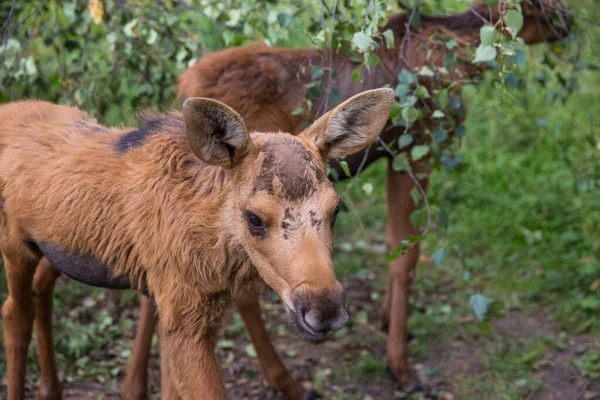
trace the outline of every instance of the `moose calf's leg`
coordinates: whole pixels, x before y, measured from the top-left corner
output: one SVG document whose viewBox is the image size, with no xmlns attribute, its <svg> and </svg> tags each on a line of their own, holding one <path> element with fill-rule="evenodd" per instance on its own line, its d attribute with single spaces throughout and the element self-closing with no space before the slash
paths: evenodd
<svg viewBox="0 0 600 400">
<path fill-rule="evenodd" d="M 140 400 L 147 399 L 147 387 L 148 367 L 153 335 L 158 320 L 154 301 L 145 296 L 141 296 L 140 315 L 134 341 L 131 359 L 123 385 L 122 390 L 122 399 L 127 400 Z"/>
<path fill-rule="evenodd" d="M 405 254 L 391 262 L 389 266 L 388 289 L 382 311 L 382 318 L 384 325 L 388 325 L 388 337 L 386 353 L 387 365 L 405 390 L 414 390 L 414 384 L 412 380 L 408 360 L 407 325 L 409 306 L 410 287 L 412 282 L 419 253 L 419 245 L 413 245 Z M 408 236 L 419 233 L 409 219 L 416 206 L 411 194 L 412 189 L 416 187 L 415 183 L 409 174 L 396 172 L 392 169 L 391 162 L 388 166 L 387 185 L 388 222 L 386 236 L 388 250 L 392 249 Z M 421 172 L 430 172 L 423 164 L 415 164 L 412 169 L 415 175 Z M 423 178 L 420 182 L 422 189 L 426 191 L 428 180 Z"/>
<path fill-rule="evenodd" d="M 290 400 L 301 400 L 309 397 L 309 394 L 305 394 L 303 389 L 299 382 L 292 378 L 278 356 L 272 344 L 264 325 L 264 322 L 261 315 L 258 293 L 249 293 L 242 298 L 236 299 L 235 303 L 240 313 L 256 352 L 266 379 L 270 387 L 280 391 Z"/>
<path fill-rule="evenodd" d="M 170 372 L 168 380 L 175 386 L 180 399 L 203 399 L 226 400 L 226 393 L 215 352 L 218 330 L 218 326 L 222 321 L 222 316 L 210 320 L 209 324 L 198 319 L 204 314 L 215 310 L 203 309 L 191 310 L 187 308 L 184 313 L 179 312 L 173 313 L 172 304 L 181 301 L 180 299 L 164 298 L 158 301 L 160 335 L 161 343 L 161 356 L 167 357 Z"/>
<path fill-rule="evenodd" d="M 174 385 L 173 381 L 170 376 L 170 370 L 168 357 L 166 356 L 165 352 L 161 352 L 160 355 L 161 386 L 161 400 L 179 400 L 180 398 Z"/>
<path fill-rule="evenodd" d="M 8 400 L 20 400 L 24 398 L 24 392 L 27 352 L 32 333 L 34 316 L 34 307 L 32 295 L 32 283 L 36 265 L 38 260 L 28 259 L 12 252 L 8 254 L 3 249 L 4 263 L 8 284 L 8 296 L 2 308 L 4 345 L 6 350 L 7 366 L 7 388 Z"/>
<path fill-rule="evenodd" d="M 43 400 L 58 400 L 62 399 L 62 387 L 58 377 L 54 351 L 52 317 L 53 307 L 53 294 L 55 283 L 60 274 L 50 263 L 47 258 L 43 257 L 40 261 L 36 270 L 33 282 L 33 290 L 35 305 L 35 318 L 34 326 L 35 328 L 41 374 L 38 392 L 38 399 Z"/>
</svg>

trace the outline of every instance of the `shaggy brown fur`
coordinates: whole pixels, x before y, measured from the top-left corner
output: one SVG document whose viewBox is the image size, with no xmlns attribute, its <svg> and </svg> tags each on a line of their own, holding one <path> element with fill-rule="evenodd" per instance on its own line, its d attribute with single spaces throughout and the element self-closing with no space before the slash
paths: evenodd
<svg viewBox="0 0 600 400">
<path fill-rule="evenodd" d="M 339 197 L 325 176 L 325 163 L 331 156 L 360 150 L 375 138 L 385 123 L 393 98 L 393 91 L 381 88 L 358 95 L 330 112 L 299 136 L 267 133 L 248 134 L 240 115 L 217 101 L 206 99 L 191 99 L 185 102 L 183 113 L 145 116 L 142 130 L 106 129 L 78 109 L 33 101 L 14 103 L 0 107 L 0 231 L 0 243 L 8 279 L 9 295 L 2 309 L 8 365 L 8 395 L 11 400 L 23 398 L 26 350 L 31 336 L 34 306 L 31 292 L 34 270 L 49 243 L 66 257 L 83 255 L 91 262 L 89 273 L 95 275 L 97 268 L 108 268 L 107 285 L 113 277 L 127 277 L 133 288 L 146 289 L 153 297 L 159 309 L 162 341 L 179 395 L 184 398 L 225 398 L 225 394 L 214 355 L 216 338 L 231 297 L 242 297 L 245 292 L 255 293 L 261 289 L 261 278 L 279 293 L 302 337 L 313 342 L 325 339 L 328 331 L 340 329 L 347 319 L 341 286 L 336 280 L 331 260 L 332 230 L 312 228 L 311 220 L 314 213 L 324 220 L 332 219 Z M 261 167 L 267 159 L 273 159 L 270 190 L 256 190 L 257 181 L 266 181 Z M 347 109 L 366 110 L 358 128 L 348 126 Z M 292 232 L 280 228 L 287 212 L 294 214 L 299 228 Z M 296 190 L 288 185 L 299 183 L 311 188 L 300 197 L 289 195 Z M 50 294 L 55 278 L 37 279 L 45 292 Z M 48 354 L 49 332 L 37 332 L 47 340 L 41 353 Z M 257 215 L 261 222 L 258 228 L 247 215 Z M 343 137 L 331 148 L 322 145 Z M 304 157 L 290 157 L 290 152 L 298 153 L 299 148 Z M 64 273 L 74 266 L 62 264 Z"/>
<path fill-rule="evenodd" d="M 487 21 L 495 24 L 502 14 L 502 9 L 489 7 L 477 1 L 468 12 L 443 18 L 420 15 L 420 25 L 412 27 L 409 36 L 407 32 L 408 14 L 393 15 L 381 30 L 391 29 L 395 37 L 395 47 L 390 49 L 382 45 L 376 52 L 382 63 L 371 71 L 362 70 L 363 83 L 356 83 L 351 79 L 352 72 L 358 67 L 347 54 L 322 52 L 311 49 L 285 49 L 256 45 L 230 49 L 209 54 L 183 73 L 179 80 L 178 97 L 181 102 L 188 97 L 201 95 L 222 101 L 238 111 L 245 119 L 250 129 L 267 130 L 281 129 L 296 133 L 302 131 L 307 122 L 329 108 L 325 96 L 313 103 L 312 111 L 293 116 L 292 111 L 304 104 L 306 93 L 304 85 L 312 80 L 310 64 L 326 68 L 332 67 L 338 73 L 331 83 L 344 99 L 366 89 L 395 83 L 402 68 L 415 72 L 426 64 L 434 70 L 443 66 L 443 57 L 450 52 L 457 52 L 462 59 L 469 60 L 468 48 L 478 46 L 480 28 Z M 382 309 L 382 321 L 389 330 L 387 353 L 388 366 L 404 387 L 410 389 L 413 385 L 408 363 L 406 337 L 406 320 L 408 313 L 408 296 L 418 256 L 418 246 L 413 246 L 407 253 L 390 264 L 388 293 Z M 386 243 L 392 249 L 409 235 L 418 233 L 409 218 L 416 205 L 409 194 L 416 185 L 409 176 L 395 172 L 390 166 L 388 177 L 388 229 Z M 568 35 L 569 28 L 565 21 L 560 2 L 553 0 L 523 2 L 524 25 L 518 35 L 528 44 L 557 40 Z M 432 77 L 418 76 L 419 82 L 431 90 L 449 82 L 459 82 L 481 72 L 482 66 L 463 61 L 457 63 L 455 70 Z M 273 368 L 263 361 L 266 375 L 289 376 L 276 358 L 263 328 L 256 325 L 252 329 L 262 332 L 260 343 L 255 343 L 260 359 L 262 351 L 268 352 Z M 352 173 L 382 157 L 391 157 L 381 146 L 372 146 L 366 151 L 346 158 Z M 417 140 L 413 144 L 427 140 L 428 136 L 419 134 L 436 125 L 435 120 L 423 120 L 412 126 L 411 131 Z M 405 130 L 389 126 L 380 137 L 396 151 L 397 139 Z M 430 167 L 426 159 L 411 164 L 414 173 L 430 173 Z M 465 108 L 459 103 L 455 126 L 447 127 L 451 131 L 464 120 Z M 451 39 L 457 40 L 457 48 L 448 51 L 443 43 Z M 345 176 L 338 163 L 332 162 L 341 176 Z M 422 179 L 420 184 L 425 191 L 428 179 Z M 401 150 L 410 153 L 410 146 Z M 325 88 L 330 84 L 325 78 Z"/>
</svg>

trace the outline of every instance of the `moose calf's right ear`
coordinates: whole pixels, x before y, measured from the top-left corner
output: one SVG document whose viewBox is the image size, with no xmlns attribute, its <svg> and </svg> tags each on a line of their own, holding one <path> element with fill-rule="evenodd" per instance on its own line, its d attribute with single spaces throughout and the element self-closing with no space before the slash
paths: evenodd
<svg viewBox="0 0 600 400">
<path fill-rule="evenodd" d="M 202 161 L 208 164 L 230 169 L 238 165 L 251 148 L 251 140 L 242 117 L 227 105 L 212 99 L 196 97 L 187 99 L 183 104 L 183 112 L 185 127 L 185 135 L 193 153 Z"/>
</svg>

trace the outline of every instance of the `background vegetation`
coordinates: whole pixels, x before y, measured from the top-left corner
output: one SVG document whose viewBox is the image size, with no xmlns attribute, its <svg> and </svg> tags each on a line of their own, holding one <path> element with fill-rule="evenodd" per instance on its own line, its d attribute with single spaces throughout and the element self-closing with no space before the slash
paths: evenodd
<svg viewBox="0 0 600 400">
<path fill-rule="evenodd" d="M 594 0 L 582 0 L 569 5 L 579 17 L 572 35 L 558 46 L 543 45 L 526 49 L 526 57 L 517 65 L 498 63 L 476 83 L 464 87 L 463 94 L 469 105 L 465 139 L 453 144 L 456 155 L 462 160 L 460 168 L 440 168 L 433 173 L 429 195 L 436 229 L 426 237 L 413 297 L 411 352 L 423 381 L 429 382 L 427 392 L 410 395 L 414 397 L 473 399 L 549 398 L 550 393 L 562 393 L 565 398 L 600 398 L 600 317 L 600 94 L 599 53 L 600 27 L 585 20 L 600 21 L 600 10 Z M 165 109 L 176 106 L 174 95 L 178 75 L 205 52 L 248 43 L 260 38 L 277 46 L 351 47 L 363 50 L 364 62 L 372 62 L 370 42 L 363 47 L 356 32 L 372 35 L 387 15 L 415 2 L 360 1 L 172 1 L 10 2 L 0 2 L 0 103 L 31 97 L 80 106 L 108 125 L 136 125 L 135 112 L 146 107 Z M 276 307 L 266 307 L 273 337 L 295 373 L 332 398 L 401 398 L 409 395 L 396 391 L 386 376 L 381 356 L 384 337 L 377 329 L 379 300 L 384 289 L 387 254 L 382 250 L 385 228 L 384 161 L 366 170 L 352 185 L 338 184 L 350 197 L 356 209 L 341 214 L 336 233 L 336 266 L 350 288 L 360 287 L 350 299 L 353 322 L 342 334 L 337 344 L 323 349 L 324 359 L 297 343 L 276 314 Z M 69 381 L 96 381 L 105 386 L 86 388 L 110 396 L 121 378 L 133 331 L 136 296 L 129 294 L 120 299 L 120 316 L 104 290 L 89 288 L 64 280 L 56 291 L 56 340 L 59 363 Z M 260 374 L 238 316 L 233 316 L 220 346 L 229 384 L 250 388 L 243 394 L 253 398 L 251 383 Z M 458 0 L 421 0 L 422 11 L 440 15 L 465 10 L 470 2 Z M 474 293 L 496 302 L 481 323 L 471 308 Z M 0 300 L 7 292 L 3 273 L 0 279 Z M 32 346 L 30 367 L 36 372 L 35 346 Z M 0 378 L 5 370 L 4 353 L 0 351 Z M 562 392 L 568 381 L 577 385 L 573 392 Z M 567 372 L 553 379 L 563 365 Z M 349 356 L 337 360 L 340 349 Z"/>
</svg>

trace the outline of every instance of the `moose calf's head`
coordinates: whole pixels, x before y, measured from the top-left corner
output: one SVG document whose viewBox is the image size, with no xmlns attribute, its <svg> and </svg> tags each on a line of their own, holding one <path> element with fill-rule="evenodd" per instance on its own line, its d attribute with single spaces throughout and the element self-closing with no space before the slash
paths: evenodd
<svg viewBox="0 0 600 400">
<path fill-rule="evenodd" d="M 186 136 L 195 155 L 206 163 L 230 170 L 233 189 L 227 200 L 229 213 L 228 218 L 232 240 L 240 243 L 265 282 L 279 294 L 301 336 L 310 341 L 317 342 L 324 340 L 328 332 L 341 329 L 347 320 L 343 290 L 336 278 L 331 256 L 334 223 L 341 204 L 340 197 L 327 177 L 326 166 L 328 160 L 360 151 L 375 139 L 385 125 L 394 97 L 392 89 L 377 89 L 358 94 L 321 117 L 310 127 L 297 136 L 281 133 L 248 133 L 241 117 L 233 110 L 217 101 L 199 98 L 190 98 L 183 104 Z"/>
</svg>

